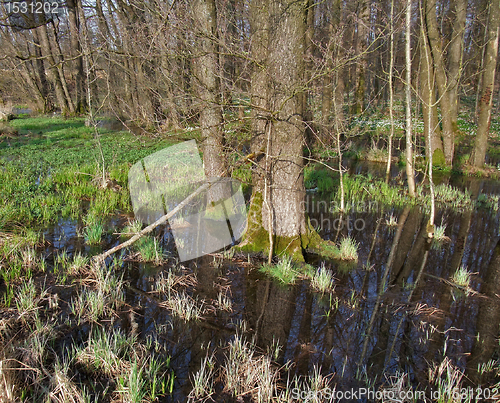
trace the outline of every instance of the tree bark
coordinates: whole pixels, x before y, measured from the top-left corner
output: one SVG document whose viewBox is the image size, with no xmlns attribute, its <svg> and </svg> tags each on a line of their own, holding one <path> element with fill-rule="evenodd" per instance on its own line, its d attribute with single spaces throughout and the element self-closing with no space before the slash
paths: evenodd
<svg viewBox="0 0 500 403">
<path fill-rule="evenodd" d="M 57 67 L 50 44 L 46 25 L 42 25 L 34 29 L 37 31 L 37 35 L 40 42 L 41 53 L 47 62 L 44 63 L 45 71 L 49 80 L 53 84 L 57 101 L 60 108 L 63 114 L 68 112 L 69 108 L 64 91 L 59 75 Z"/>
<path fill-rule="evenodd" d="M 422 37 L 420 48 L 420 94 L 422 101 L 422 109 L 424 125 L 424 136 L 427 140 L 429 127 L 432 127 L 431 138 L 431 149 L 433 154 L 437 148 L 443 152 L 443 144 L 442 142 L 437 109 L 437 105 L 435 97 L 435 87 L 434 72 L 432 63 L 427 63 L 426 51 L 430 58 L 430 50 L 427 44 L 426 38 Z M 422 30 L 423 35 L 425 35 L 424 31 Z M 430 118 L 432 121 L 428 122 Z M 429 87 L 429 81 L 431 85 Z"/>
<path fill-rule="evenodd" d="M 271 21 L 269 43 L 269 67 L 271 96 L 270 100 L 273 113 L 273 119 L 271 123 L 271 160 L 270 207 L 273 213 L 273 228 L 265 229 L 278 237 L 291 238 L 298 236 L 306 231 L 304 211 L 300 208 L 305 192 L 303 178 L 303 163 L 302 148 L 304 141 L 304 125 L 302 121 L 302 100 L 300 88 L 304 65 L 304 48 L 305 14 L 304 5 L 293 0 L 270 0 L 270 7 Z M 264 208 L 264 218 L 271 212 Z M 263 219 L 265 228 L 268 220 Z"/>
<path fill-rule="evenodd" d="M 457 131 L 457 126 L 459 103 L 458 91 L 462 69 L 463 47 L 463 42 L 465 29 L 467 6 L 467 0 L 454 0 L 454 8 L 452 36 L 449 46 L 448 55 L 448 84 L 447 92 L 450 102 L 451 109 L 450 111 L 453 130 Z"/>
<path fill-rule="evenodd" d="M 192 9 L 194 21 L 199 30 L 197 34 L 198 52 L 193 61 L 194 69 L 194 75 L 197 81 L 197 92 L 201 102 L 201 108 L 199 121 L 203 140 L 203 157 L 205 168 L 205 173 L 209 178 L 227 176 L 227 167 L 224 152 L 224 135 L 221 102 L 218 49 L 216 41 L 217 35 L 217 18 L 215 0 L 197 0 L 193 2 Z"/>
<path fill-rule="evenodd" d="M 265 167 L 263 188 L 254 188 L 248 221 L 247 233 L 241 248 L 249 250 L 284 251 L 295 258 L 303 259 L 302 250 L 301 235 L 306 233 L 305 215 L 301 203 L 305 194 L 303 178 L 303 158 L 302 151 L 305 129 L 302 119 L 303 95 L 301 86 L 304 68 L 305 2 L 297 2 L 293 0 L 270 0 L 266 2 L 258 0 L 251 9 L 256 14 L 250 19 L 255 24 L 263 24 L 252 28 L 253 33 L 268 26 L 267 66 L 264 72 L 267 76 L 268 120 L 265 127 Z M 252 78 L 258 80 L 251 85 L 254 90 L 264 83 L 258 81 L 264 78 L 258 71 Z"/>
<path fill-rule="evenodd" d="M 358 59 L 356 65 L 356 83 L 354 107 L 354 113 L 359 114 L 363 112 L 365 107 L 366 79 L 367 65 L 368 54 L 367 56 L 367 50 L 368 32 L 370 24 L 369 18 L 370 16 L 370 2 L 366 0 L 360 0 L 359 3 L 357 27 L 357 55 Z"/>
<path fill-rule="evenodd" d="M 426 25 L 428 38 L 434 65 L 434 70 L 436 78 L 436 82 L 439 90 L 442 122 L 443 129 L 442 133 L 443 137 L 444 153 L 446 163 L 451 165 L 453 161 L 454 151 L 455 128 L 453 126 L 451 111 L 452 108 L 448 92 L 449 86 L 441 43 L 440 37 L 437 25 L 436 6 L 436 0 L 426 0 Z"/>
<path fill-rule="evenodd" d="M 406 24 L 405 28 L 406 32 L 406 45 L 405 49 L 406 61 L 406 81 L 405 85 L 406 107 L 406 170 L 408 186 L 410 196 L 415 197 L 415 184 L 413 164 L 412 126 L 411 117 L 411 30 L 410 32 L 411 24 L 411 18 L 412 0 L 407 0 L 406 17 Z"/>
<path fill-rule="evenodd" d="M 76 113 L 83 113 L 86 108 L 86 100 L 83 65 L 83 60 L 81 52 L 80 37 L 80 32 L 79 27 L 80 23 L 85 23 L 85 21 L 79 21 L 79 13 L 78 9 L 81 5 L 79 0 L 67 0 L 68 17 L 70 36 L 71 56 L 74 60 L 72 62 L 72 69 L 71 71 L 72 77 L 75 82 L 75 107 Z"/>
<path fill-rule="evenodd" d="M 493 100 L 493 96 L 498 49 L 500 25 L 500 3 L 494 0 L 490 5 L 489 17 L 486 48 L 484 60 L 484 68 L 482 78 L 481 96 L 478 103 L 478 126 L 474 148 L 473 165 L 476 167 L 483 167 L 485 160 L 489 131 L 491 123 L 491 112 Z"/>
</svg>

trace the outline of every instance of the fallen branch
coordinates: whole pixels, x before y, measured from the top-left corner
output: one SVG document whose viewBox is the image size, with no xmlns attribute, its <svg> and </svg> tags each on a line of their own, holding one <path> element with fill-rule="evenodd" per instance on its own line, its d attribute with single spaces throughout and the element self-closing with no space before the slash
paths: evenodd
<svg viewBox="0 0 500 403">
<path fill-rule="evenodd" d="M 116 246 L 101 254 L 94 257 L 94 261 L 98 263 L 102 263 L 106 258 L 110 256 L 114 253 L 122 249 L 131 245 L 143 236 L 149 233 L 155 228 L 160 225 L 164 223 L 170 218 L 183 208 L 194 198 L 199 194 L 205 190 L 209 188 L 212 183 L 208 182 L 201 186 L 195 191 L 192 193 L 172 210 L 168 214 L 164 215 L 156 221 L 145 228 L 136 234 L 128 240 Z"/>
</svg>

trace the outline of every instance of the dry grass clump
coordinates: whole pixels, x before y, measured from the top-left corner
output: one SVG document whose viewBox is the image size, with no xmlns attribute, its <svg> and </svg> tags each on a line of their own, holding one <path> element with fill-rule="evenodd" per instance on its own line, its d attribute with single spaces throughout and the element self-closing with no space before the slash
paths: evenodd
<svg viewBox="0 0 500 403">
<path fill-rule="evenodd" d="M 452 364 L 451 360 L 446 355 L 440 364 L 434 364 L 429 369 L 429 380 L 434 389 L 438 394 L 441 402 L 455 402 L 456 392 L 462 390 L 462 381 L 464 374 L 462 370 Z"/>
<path fill-rule="evenodd" d="M 184 292 L 179 293 L 173 293 L 168 297 L 167 301 L 161 304 L 171 310 L 173 316 L 175 316 L 188 322 L 192 320 L 196 321 L 201 319 L 204 313 L 203 300 L 200 304 L 195 300 Z"/>
<path fill-rule="evenodd" d="M 257 356 L 254 345 L 245 341 L 237 334 L 232 342 L 229 343 L 229 350 L 223 370 L 224 386 L 224 390 L 235 396 L 241 396 L 250 395 L 255 402 L 268 402 L 272 400 L 276 393 L 277 389 L 276 383 L 279 376 L 278 370 L 272 363 L 270 357 L 263 355 Z"/>
<path fill-rule="evenodd" d="M 89 396 L 87 394 L 85 389 L 81 390 L 78 387 L 73 381 L 69 373 L 70 369 L 70 359 L 63 359 L 62 363 L 59 359 L 57 359 L 54 368 L 54 372 L 50 378 L 50 388 L 51 390 L 48 395 L 51 402 L 60 403 L 87 403 L 91 401 Z"/>
<path fill-rule="evenodd" d="M 91 322 L 97 322 L 101 317 L 107 313 L 112 313 L 114 309 L 120 307 L 124 302 L 125 295 L 124 288 L 123 274 L 118 278 L 112 271 L 112 269 L 100 264 L 93 264 L 91 273 L 92 277 L 86 281 L 94 285 L 94 288 L 86 287 L 80 290 L 75 298 L 72 298 L 70 305 L 70 311 L 76 318 L 79 324 L 83 320 L 87 320 Z"/>
<path fill-rule="evenodd" d="M 172 392 L 174 379 L 169 369 L 170 358 L 164 356 L 165 352 L 163 347 L 159 343 L 154 344 L 154 353 L 149 351 L 153 346 L 152 342 L 150 347 L 140 343 L 134 335 L 127 335 L 117 330 L 104 330 L 98 329 L 90 334 L 88 340 L 82 348 L 74 348 L 73 354 L 76 362 L 80 364 L 91 373 L 102 373 L 116 384 L 116 388 L 113 393 L 113 402 L 134 403 L 140 403 L 157 401 L 158 397 Z"/>
<path fill-rule="evenodd" d="M 15 391 L 16 387 L 15 372 L 16 363 L 14 359 L 7 357 L 5 350 L 0 359 L 0 401 L 4 402 L 8 402 L 15 401 Z"/>
<path fill-rule="evenodd" d="M 193 388 L 188 396 L 189 401 L 202 401 L 206 400 L 210 398 L 214 392 L 214 377 L 215 371 L 214 354 L 210 355 L 207 353 L 206 357 L 202 360 L 200 368 L 192 377 L 192 382 Z"/>
</svg>

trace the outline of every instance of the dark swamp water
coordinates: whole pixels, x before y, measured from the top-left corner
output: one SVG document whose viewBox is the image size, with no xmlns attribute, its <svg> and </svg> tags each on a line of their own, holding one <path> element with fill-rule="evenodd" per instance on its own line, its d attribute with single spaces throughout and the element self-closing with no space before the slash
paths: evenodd
<svg viewBox="0 0 500 403">
<path fill-rule="evenodd" d="M 481 208 L 461 213 L 444 210 L 437 210 L 435 224 L 445 223 L 447 240 L 440 248 L 432 247 L 424 239 L 427 217 L 419 208 L 396 210 L 349 211 L 343 220 L 350 225 L 334 226 L 339 214 L 309 209 L 309 216 L 321 225 L 320 234 L 327 239 L 336 240 L 349 235 L 359 243 L 357 265 L 349 267 L 310 256 L 310 263 L 317 267 L 323 265 L 331 270 L 335 278 L 335 293 L 323 295 L 313 292 L 307 280 L 286 288 L 267 278 L 257 270 L 261 260 L 236 256 L 232 259 L 223 259 L 222 255 L 205 256 L 179 266 L 182 273 L 196 276 L 196 285 L 186 285 L 186 291 L 207 307 L 214 305 L 221 290 L 231 299 L 232 310 L 228 312 L 206 309 L 203 321 L 187 323 L 171 316 L 152 293 L 156 280 L 172 266 L 172 259 L 160 266 L 128 261 L 122 264 L 128 284 L 126 300 L 128 308 L 117 314 L 113 326 L 129 332 L 134 328 L 140 338 L 154 337 L 164 342 L 171 357 L 171 368 L 175 371 L 174 393 L 160 401 L 185 401 L 192 387 L 191 379 L 209 350 L 217 351 L 216 356 L 221 362 L 227 352 L 224 348 L 244 327 L 247 340 L 256 337 L 256 345 L 263 351 L 278 343 L 281 347 L 276 361 L 281 365 L 290 362 L 288 373 L 306 375 L 319 368 L 339 390 L 367 386 L 376 388 L 387 380 L 386 376 L 406 372 L 412 387 L 423 390 L 428 386 L 428 367 L 446 357 L 466 374 L 462 382 L 467 386 L 492 385 L 498 381 L 493 375 L 477 373 L 478 364 L 497 359 L 500 318 L 500 258 L 499 233 L 500 211 Z M 50 245 L 45 251 L 49 258 L 64 248 L 70 253 L 81 251 L 93 254 L 99 252 L 88 248 L 78 236 L 79 224 L 71 221 L 63 221 L 44 233 Z M 474 198 L 484 194 L 500 195 L 500 183 L 489 180 L 444 176 L 436 179 L 471 192 Z M 470 293 L 452 283 L 451 279 L 461 266 L 471 272 Z M 359 164 L 351 172 L 379 176 L 384 168 L 377 164 Z M 162 231 L 162 247 L 168 252 L 175 248 L 170 231 Z M 109 223 L 110 227 L 123 226 L 127 217 L 120 217 Z M 322 200 L 317 194 L 308 193 L 311 206 Z M 117 243 L 116 236 L 109 235 L 103 249 Z M 84 339 L 88 329 L 82 328 L 71 336 Z M 390 226 L 387 222 L 391 213 L 397 220 L 399 226 Z"/>
</svg>

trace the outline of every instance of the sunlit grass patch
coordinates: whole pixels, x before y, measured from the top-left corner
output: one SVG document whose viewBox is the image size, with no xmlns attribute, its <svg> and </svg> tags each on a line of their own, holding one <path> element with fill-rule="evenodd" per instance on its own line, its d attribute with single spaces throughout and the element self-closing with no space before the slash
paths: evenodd
<svg viewBox="0 0 500 403">
<path fill-rule="evenodd" d="M 87 244 L 92 245 L 97 245 L 101 243 L 104 232 L 104 225 L 100 222 L 96 221 L 92 221 L 88 223 L 84 230 L 84 237 Z"/>
<path fill-rule="evenodd" d="M 441 242 L 446 241 L 444 240 L 449 239 L 445 234 L 446 228 L 446 224 L 441 224 L 443 225 L 437 226 L 435 227 L 434 238 L 436 241 Z"/>
<path fill-rule="evenodd" d="M 42 292 L 41 295 L 38 295 L 33 279 L 29 279 L 20 286 L 16 295 L 16 306 L 20 314 L 25 314 L 30 312 L 34 310 L 38 305 L 40 301 L 45 295 L 45 291 Z"/>
<path fill-rule="evenodd" d="M 123 273 L 120 278 L 112 272 L 111 269 L 100 265 L 93 265 L 92 270 L 96 287 L 94 289 L 87 287 L 82 288 L 69 304 L 70 310 L 79 323 L 85 321 L 96 322 L 106 314 L 113 311 L 113 309 L 121 306 L 124 300 L 124 289 Z"/>
<path fill-rule="evenodd" d="M 489 209 L 496 213 L 500 208 L 500 195 L 484 194 L 483 193 L 478 196 L 477 203 L 478 206 L 484 208 Z"/>
<path fill-rule="evenodd" d="M 217 306 L 218 308 L 224 311 L 231 312 L 232 312 L 232 303 L 231 298 L 226 294 L 221 291 L 218 293 Z"/>
<path fill-rule="evenodd" d="M 470 280 L 471 274 L 467 269 L 466 267 L 462 266 L 460 266 L 451 277 L 452 282 L 461 287 L 468 289 L 470 284 Z"/>
<path fill-rule="evenodd" d="M 67 357 L 60 359 L 56 355 L 56 361 L 54 365 L 54 371 L 50 378 L 50 392 L 49 394 L 54 402 L 88 403 L 92 400 L 86 389 L 81 390 L 72 379 L 70 372 L 71 371 L 70 367 L 72 363 L 71 359 Z"/>
<path fill-rule="evenodd" d="M 441 224 L 434 227 L 434 235 L 432 244 L 432 248 L 435 249 L 439 249 L 446 243 L 451 241 L 449 237 L 445 235 L 447 226 L 443 221 Z"/>
<path fill-rule="evenodd" d="M 234 396 L 251 395 L 254 401 L 261 402 L 270 402 L 277 389 L 276 381 L 278 376 L 278 370 L 273 365 L 269 356 L 265 355 L 256 355 L 255 346 L 243 340 L 241 336 L 237 335 L 229 344 L 229 350 L 223 370 L 224 384 L 224 390 Z"/>
<path fill-rule="evenodd" d="M 386 225 L 390 227 L 394 227 L 398 225 L 398 221 L 396 215 L 395 217 L 393 213 L 389 214 L 391 215 L 388 215 L 385 221 Z"/>
<path fill-rule="evenodd" d="M 333 285 L 334 280 L 333 276 L 330 270 L 325 267 L 324 262 L 318 269 L 314 275 L 311 280 L 311 287 L 316 291 L 321 293 L 325 293 L 330 292 L 334 290 L 334 283 Z"/>
<path fill-rule="evenodd" d="M 261 266 L 260 271 L 272 277 L 280 282 L 285 285 L 294 284 L 298 279 L 300 274 L 294 265 L 291 257 L 287 256 L 281 258 L 277 264 L 265 264 Z"/>
<path fill-rule="evenodd" d="M 69 263 L 68 267 L 68 271 L 70 275 L 75 275 L 82 272 L 84 268 L 88 265 L 89 261 L 88 257 L 84 255 L 80 252 L 78 252 L 73 255 L 73 260 Z"/>
<path fill-rule="evenodd" d="M 129 164 L 165 147 L 172 144 L 171 139 L 159 139 L 143 138 L 139 140 L 131 133 L 101 131 L 100 139 L 105 162 L 106 176 L 118 182 L 122 188 L 118 193 L 101 187 L 94 179 L 102 173 L 95 161 L 100 161 L 100 153 L 97 149 L 92 128 L 85 126 L 84 119 L 78 118 L 73 119 L 37 117 L 16 119 L 9 123 L 23 134 L 22 140 L 12 147 L 0 148 L 0 161 L 2 165 L 0 172 L 0 199 L 10 201 L 0 206 L 0 228 L 12 227 L 17 224 L 37 223 L 46 225 L 55 222 L 61 217 L 81 218 L 83 204 L 88 201 L 94 214 L 102 218 L 115 213 L 118 208 L 126 212 L 131 210 L 128 194 L 126 189 Z"/>
<path fill-rule="evenodd" d="M 135 219 L 128 222 L 128 223 L 123 230 L 122 233 L 123 236 L 128 236 L 126 235 L 132 236 L 136 234 L 142 230 L 142 226 L 143 226 L 142 222 L 139 220 Z"/>
<path fill-rule="evenodd" d="M 353 238 L 349 237 L 344 237 L 341 242 L 339 249 L 339 256 L 341 260 L 348 260 L 357 261 L 358 257 L 358 251 L 359 245 Z"/>
<path fill-rule="evenodd" d="M 387 161 L 388 153 L 386 149 L 379 148 L 375 147 L 373 147 L 368 150 L 366 154 L 366 158 L 368 161 L 381 162 L 385 162 Z"/>
<path fill-rule="evenodd" d="M 447 184 L 442 184 L 435 187 L 435 200 L 437 203 L 441 203 L 454 209 L 459 211 L 473 209 L 473 204 L 469 193 L 464 192 Z M 425 199 L 428 204 L 430 201 L 430 197 L 428 194 Z"/>
<path fill-rule="evenodd" d="M 196 300 L 195 300 L 185 293 L 181 292 L 182 293 L 172 293 L 168 298 L 165 304 L 171 311 L 172 315 L 184 320 L 184 321 L 188 322 L 193 320 L 196 321 L 201 319 L 204 311 L 203 307 L 203 303 L 198 304 Z"/>
<path fill-rule="evenodd" d="M 126 357 L 133 353 L 133 346 L 136 341 L 136 336 L 127 335 L 120 331 L 116 330 L 109 332 L 96 328 L 96 330 L 90 333 L 85 347 L 81 349 L 76 348 L 75 355 L 76 361 L 91 369 L 98 369 L 109 375 L 115 375 L 124 370 L 129 370 L 130 366 L 127 361 L 123 360 L 122 357 Z"/>
<path fill-rule="evenodd" d="M 82 347 L 75 346 L 72 353 L 76 361 L 90 372 L 99 371 L 111 378 L 116 385 L 115 396 L 121 398 L 115 401 L 138 402 L 136 403 L 157 401 L 158 397 L 173 392 L 173 375 L 168 371 L 170 364 L 170 357 L 166 356 L 163 347 L 155 340 L 147 339 L 145 344 L 140 343 L 135 335 L 127 335 L 118 329 L 102 330 L 98 328 L 90 333 L 88 339 Z"/>
<path fill-rule="evenodd" d="M 206 357 L 202 360 L 200 368 L 192 377 L 191 381 L 192 385 L 192 389 L 189 395 L 190 399 L 201 401 L 210 397 L 214 392 L 214 373 L 215 361 L 214 356 L 207 353 Z"/>
<path fill-rule="evenodd" d="M 155 237 L 146 235 L 141 238 L 135 242 L 134 247 L 137 251 L 142 261 L 147 262 L 153 262 L 158 265 L 162 262 L 163 258 L 163 252 L 161 246 Z"/>
<path fill-rule="evenodd" d="M 311 396 L 317 397 L 322 396 L 327 396 L 327 394 L 334 395 L 331 391 L 335 391 L 335 387 L 330 382 L 329 377 L 323 376 L 321 372 L 321 368 L 314 364 L 312 371 L 307 376 L 302 376 L 294 375 L 292 379 L 287 379 L 287 383 L 285 388 L 280 394 L 280 401 L 287 402 L 292 402 L 296 400 L 293 396 L 296 395 L 308 397 Z M 316 401 L 324 401 L 319 399 Z"/>
<path fill-rule="evenodd" d="M 69 306 L 71 312 L 77 319 L 79 324 L 84 319 L 92 322 L 96 322 L 106 313 L 106 301 L 104 293 L 100 290 L 90 290 L 84 289 L 78 293 L 77 297 L 72 299 Z"/>
<path fill-rule="evenodd" d="M 437 396 L 440 396 L 437 400 L 438 403 L 447 403 L 456 402 L 456 392 L 462 390 L 462 381 L 464 374 L 461 369 L 453 365 L 449 358 L 446 355 L 440 364 L 433 364 L 433 367 L 429 369 L 429 380 Z M 460 397 L 458 401 L 461 401 Z"/>
</svg>

